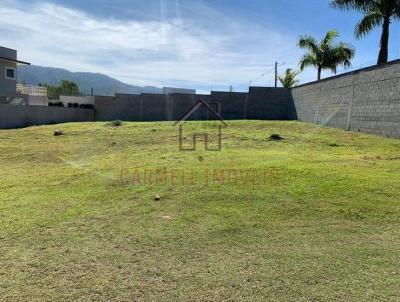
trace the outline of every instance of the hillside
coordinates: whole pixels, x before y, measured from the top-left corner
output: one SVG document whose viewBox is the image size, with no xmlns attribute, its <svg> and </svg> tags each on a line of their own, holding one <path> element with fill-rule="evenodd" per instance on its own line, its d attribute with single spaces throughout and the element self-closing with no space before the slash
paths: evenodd
<svg viewBox="0 0 400 302">
<path fill-rule="evenodd" d="M 120 128 L 98 123 L 76 123 L 0 131 L 0 192 L 0 276 L 1 300 L 8 301 L 395 301 L 399 294 L 400 260 L 400 141 L 331 129 L 298 122 L 231 121 L 224 131 L 224 149 L 220 152 L 178 152 L 178 130 L 169 123 L 124 123 Z M 165 179 L 153 175 L 146 182 L 144 174 L 146 169 L 170 175 Z M 221 171 L 233 171 L 239 172 L 237 178 L 222 177 Z M 206 128 L 213 124 L 205 122 L 190 122 L 191 126 Z M 271 142 L 269 135 L 279 133 L 285 140 Z M 64 130 L 65 136 L 53 137 L 54 129 Z M 158 193 L 161 198 L 158 202 L 154 198 Z M 207 170 L 210 177 L 202 177 Z"/>
<path fill-rule="evenodd" d="M 93 88 L 96 95 L 114 95 L 116 92 L 121 93 L 138 93 L 142 92 L 157 93 L 161 93 L 162 89 L 150 86 L 143 87 L 131 85 L 122 82 L 103 74 L 86 72 L 71 72 L 65 69 L 37 66 L 28 66 L 22 65 L 18 67 L 18 81 L 22 82 L 29 85 L 37 85 L 40 83 L 47 83 L 51 85 L 58 85 L 62 79 L 72 81 L 78 84 L 82 93 L 87 94 L 91 94 L 91 88 Z"/>
</svg>

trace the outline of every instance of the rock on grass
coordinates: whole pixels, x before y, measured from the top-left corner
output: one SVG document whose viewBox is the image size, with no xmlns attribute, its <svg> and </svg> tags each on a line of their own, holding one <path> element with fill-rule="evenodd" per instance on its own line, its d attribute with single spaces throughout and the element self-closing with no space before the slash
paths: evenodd
<svg viewBox="0 0 400 302">
<path fill-rule="evenodd" d="M 119 127 L 123 125 L 123 122 L 119 120 L 114 120 L 116 121 L 113 121 L 109 123 L 106 124 L 106 126 L 108 126 Z"/>
<path fill-rule="evenodd" d="M 53 135 L 56 136 L 61 136 L 65 135 L 63 131 L 59 130 L 55 130 Z"/>
</svg>

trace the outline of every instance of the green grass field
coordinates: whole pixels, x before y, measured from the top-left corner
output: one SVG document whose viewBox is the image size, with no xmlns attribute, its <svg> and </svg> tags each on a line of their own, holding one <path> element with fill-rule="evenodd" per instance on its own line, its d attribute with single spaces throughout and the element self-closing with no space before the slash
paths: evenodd
<svg viewBox="0 0 400 302">
<path fill-rule="evenodd" d="M 178 131 L 169 123 L 126 123 L 120 127 L 107 126 L 103 123 L 66 124 L 0 131 L 0 301 L 400 301 L 400 141 L 315 126 L 297 122 L 235 121 L 224 130 L 223 150 L 219 152 L 179 152 L 178 147 Z M 211 172 L 208 183 L 202 178 L 181 182 L 180 177 L 168 182 L 134 181 L 134 171 L 165 169 L 180 176 L 182 171 Z M 260 171 L 254 178 L 240 178 L 236 183 L 222 178 L 222 171 Z M 275 132 L 286 138 L 281 141 L 269 141 L 269 136 Z M 194 122 L 189 125 L 207 129 L 210 123 Z M 54 129 L 64 130 L 65 136 L 53 137 Z M 153 200 L 158 193 L 161 201 Z"/>
</svg>

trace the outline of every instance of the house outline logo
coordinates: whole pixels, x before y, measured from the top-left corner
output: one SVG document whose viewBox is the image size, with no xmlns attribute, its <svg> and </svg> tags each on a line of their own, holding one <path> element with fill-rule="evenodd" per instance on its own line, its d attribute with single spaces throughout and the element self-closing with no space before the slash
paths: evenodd
<svg viewBox="0 0 400 302">
<path fill-rule="evenodd" d="M 226 123 L 220 114 L 220 104 L 216 102 L 212 103 L 208 103 L 200 99 L 189 108 L 182 116 L 182 117 L 175 122 L 174 125 L 175 126 L 179 125 L 179 151 L 196 151 L 197 145 L 197 141 L 204 141 L 206 151 L 222 151 L 222 128 L 228 127 Z M 217 138 L 218 146 L 214 148 L 209 147 L 209 133 L 196 133 L 192 134 L 192 148 L 186 148 L 183 146 L 185 141 L 184 132 L 184 128 L 183 126 L 187 119 L 193 114 L 201 107 L 205 107 L 209 113 L 213 116 L 219 121 Z M 211 107 L 211 105 L 216 104 L 219 112 L 218 112 Z"/>
</svg>

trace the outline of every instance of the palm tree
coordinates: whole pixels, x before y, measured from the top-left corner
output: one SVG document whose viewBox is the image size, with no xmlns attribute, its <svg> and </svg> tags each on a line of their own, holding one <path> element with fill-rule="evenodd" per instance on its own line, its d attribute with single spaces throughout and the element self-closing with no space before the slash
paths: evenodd
<svg viewBox="0 0 400 302">
<path fill-rule="evenodd" d="M 378 64 L 386 63 L 388 60 L 388 50 L 390 26 L 392 20 L 396 19 L 400 19 L 400 0 L 334 0 L 330 3 L 332 7 L 344 10 L 355 10 L 364 14 L 363 19 L 356 25 L 355 32 L 356 37 L 359 38 L 366 36 L 373 28 L 381 26 L 382 30 L 380 44 L 380 50 L 378 58 Z"/>
<path fill-rule="evenodd" d="M 283 76 L 279 76 L 278 78 L 284 88 L 291 88 L 295 86 L 299 83 L 299 80 L 296 79 L 296 76 L 300 73 L 297 71 L 292 70 L 294 69 L 289 68 L 287 69 L 286 69 L 285 73 Z"/>
<path fill-rule="evenodd" d="M 318 41 L 314 38 L 310 36 L 301 36 L 298 45 L 300 48 L 307 49 L 308 53 L 303 56 L 300 61 L 300 68 L 302 72 L 307 66 L 313 66 L 317 68 L 318 72 L 318 80 L 322 79 L 321 78 L 322 69 L 329 69 L 333 72 L 336 73 L 338 65 L 342 65 L 346 68 L 351 66 L 351 59 L 353 59 L 355 52 L 354 48 L 347 43 L 341 42 L 336 43 L 335 40 L 339 35 L 337 31 L 331 30 L 326 35 L 322 41 Z"/>
</svg>

